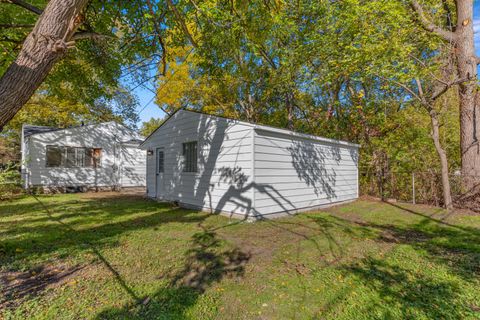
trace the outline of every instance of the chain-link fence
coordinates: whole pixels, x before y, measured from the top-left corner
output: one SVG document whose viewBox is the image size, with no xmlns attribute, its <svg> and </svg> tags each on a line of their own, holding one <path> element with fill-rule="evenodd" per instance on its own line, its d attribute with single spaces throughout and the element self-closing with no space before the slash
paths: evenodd
<svg viewBox="0 0 480 320">
<path fill-rule="evenodd" d="M 359 172 L 360 186 L 361 194 L 371 196 L 385 200 L 393 200 L 421 204 L 427 204 L 437 206 L 444 206 L 441 174 L 433 171 L 429 172 L 377 172 L 365 170 Z M 463 186 L 463 177 L 459 174 L 451 174 L 449 177 L 452 196 L 454 203 L 456 207 L 471 209 L 476 211 L 480 211 L 480 192 L 478 187 L 471 190 L 466 190 Z M 476 181 L 480 181 L 480 177 L 477 178 Z"/>
</svg>

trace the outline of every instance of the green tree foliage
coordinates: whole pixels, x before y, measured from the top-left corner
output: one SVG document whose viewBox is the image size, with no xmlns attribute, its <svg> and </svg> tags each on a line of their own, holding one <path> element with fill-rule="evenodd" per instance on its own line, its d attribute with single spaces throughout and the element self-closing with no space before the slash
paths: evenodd
<svg viewBox="0 0 480 320">
<path fill-rule="evenodd" d="M 179 2 L 188 24 L 197 26 L 194 35 L 198 45 L 189 50 L 187 63 L 184 52 L 175 57 L 179 51 L 172 50 L 171 71 L 181 70 L 182 83 L 189 84 L 183 89 L 175 91 L 175 101 L 183 101 L 182 105 L 221 115 L 226 115 L 314 134 L 361 143 L 361 170 L 376 175 L 380 168 L 409 175 L 411 171 L 438 172 L 439 162 L 430 134 L 431 130 L 429 115 L 411 93 L 419 93 L 414 78 L 419 80 L 426 94 L 432 94 L 436 77 L 448 56 L 449 48 L 441 40 L 431 36 L 420 27 L 407 1 L 361 0 L 329 1 L 225 1 L 206 0 Z M 433 106 L 440 115 L 442 142 L 450 159 L 451 173 L 459 168 L 458 135 L 458 99 L 454 90 L 450 90 L 447 96 L 436 101 Z M 434 13 L 432 18 L 439 26 L 451 23 L 447 18 L 454 7 L 452 2 L 431 1 L 425 4 Z M 157 100 L 167 106 L 179 107 L 166 99 L 159 89 Z M 187 38 L 182 46 L 190 44 Z"/>
<path fill-rule="evenodd" d="M 152 133 L 163 123 L 165 119 L 163 118 L 154 118 L 152 117 L 151 119 L 145 122 L 143 122 L 140 128 L 140 133 L 145 137 L 147 137 Z"/>
<path fill-rule="evenodd" d="M 0 166 L 13 162 L 18 162 L 20 159 L 20 148 L 21 130 L 23 124 L 48 126 L 62 128 L 78 125 L 82 123 L 95 123 L 109 121 L 116 121 L 124 124 L 129 122 L 128 114 L 121 110 L 117 112 L 112 107 L 99 104 L 94 108 L 90 108 L 84 104 L 69 100 L 55 98 L 54 96 L 48 96 L 37 93 L 9 123 L 0 135 L 0 151 L 3 155 L 0 162 Z"/>
<path fill-rule="evenodd" d="M 168 113 L 184 106 L 207 112 L 361 143 L 361 170 L 375 173 L 386 168 L 390 171 L 427 171 L 440 166 L 431 140 L 428 113 L 414 97 L 418 93 L 417 78 L 426 94 L 431 95 L 435 91 L 434 79 L 441 76 L 441 71 L 451 52 L 450 46 L 422 29 L 408 1 L 373 0 L 227 1 L 219 0 L 95 1 L 89 3 L 80 32 L 94 31 L 104 36 L 77 41 L 77 50 L 69 51 L 64 60 L 56 66 L 45 82 L 45 92 L 56 97 L 67 98 L 87 106 L 93 114 L 108 112 L 114 100 L 123 95 L 116 108 L 132 115 L 134 102 L 123 87 L 129 81 L 142 85 L 152 80 L 157 84 L 157 104 Z M 458 138 L 458 98 L 453 89 L 432 104 L 440 116 L 442 141 L 450 159 L 451 172 L 459 167 Z M 30 29 L 26 27 L 0 29 L 0 44 L 4 52 L 0 65 L 0 74 L 15 56 L 20 41 Z M 447 29 L 456 24 L 453 20 L 454 1 L 425 0 L 422 4 L 433 22 Z M 32 25 L 37 17 L 15 6 L 2 4 L 0 8 L 0 23 Z M 38 0 L 31 2 L 42 9 L 46 2 Z"/>
</svg>

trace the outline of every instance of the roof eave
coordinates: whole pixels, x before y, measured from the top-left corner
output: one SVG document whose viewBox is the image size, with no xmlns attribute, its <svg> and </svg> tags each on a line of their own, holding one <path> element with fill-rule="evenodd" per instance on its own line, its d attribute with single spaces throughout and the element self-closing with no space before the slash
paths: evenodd
<svg viewBox="0 0 480 320">
<path fill-rule="evenodd" d="M 264 131 L 271 132 L 293 137 L 317 141 L 327 143 L 345 146 L 360 148 L 361 146 L 358 144 L 341 140 L 337 140 L 306 134 L 295 132 L 288 130 L 266 126 L 260 125 L 254 125 L 254 129 Z"/>
</svg>

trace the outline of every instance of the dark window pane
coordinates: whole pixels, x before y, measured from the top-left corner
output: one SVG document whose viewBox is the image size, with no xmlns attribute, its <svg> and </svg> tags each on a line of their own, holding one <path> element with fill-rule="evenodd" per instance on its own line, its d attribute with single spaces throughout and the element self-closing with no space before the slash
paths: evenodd
<svg viewBox="0 0 480 320">
<path fill-rule="evenodd" d="M 63 147 L 51 146 L 47 146 L 46 149 L 46 166 L 49 167 L 58 167 L 62 165 L 62 153 L 64 149 Z"/>
<path fill-rule="evenodd" d="M 85 167 L 85 152 L 86 148 L 76 148 L 76 157 L 75 166 L 80 167 Z"/>
<path fill-rule="evenodd" d="M 159 173 L 164 172 L 164 152 L 162 151 L 158 151 L 158 167 L 157 169 Z"/>
<path fill-rule="evenodd" d="M 183 144 L 184 168 L 184 172 L 197 172 L 197 142 L 195 141 L 186 143 Z"/>
<path fill-rule="evenodd" d="M 93 167 L 94 165 L 93 153 L 93 149 L 89 148 L 86 148 L 84 154 L 84 166 L 87 167 Z"/>
<path fill-rule="evenodd" d="M 76 148 L 70 147 L 66 147 L 66 159 L 65 166 L 68 167 L 75 167 L 76 165 Z"/>
</svg>

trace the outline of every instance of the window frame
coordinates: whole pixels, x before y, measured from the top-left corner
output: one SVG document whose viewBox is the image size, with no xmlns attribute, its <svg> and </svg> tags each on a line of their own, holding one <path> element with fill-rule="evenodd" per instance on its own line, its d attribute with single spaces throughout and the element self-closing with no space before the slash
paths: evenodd
<svg viewBox="0 0 480 320">
<path fill-rule="evenodd" d="M 58 168 L 63 167 L 63 165 L 64 155 L 61 154 L 65 152 L 63 146 L 53 145 L 46 145 L 45 154 L 45 166 L 48 168 Z M 49 163 L 49 156 L 48 158 L 49 149 L 59 149 L 60 160 L 58 165 L 53 165 Z"/>
<path fill-rule="evenodd" d="M 45 150 L 45 167 L 50 168 L 96 168 L 101 167 L 101 162 L 103 150 L 102 148 L 80 147 L 71 146 L 63 145 L 46 145 Z M 53 165 L 49 163 L 48 158 L 49 149 L 60 149 L 60 160 L 59 165 Z"/>
<path fill-rule="evenodd" d="M 165 155 L 164 148 L 157 148 L 156 153 L 156 173 L 164 173 L 165 169 Z M 160 159 L 159 155 L 161 152 L 162 156 L 162 158 L 161 156 L 162 162 L 160 167 Z"/>
<path fill-rule="evenodd" d="M 184 173 L 191 173 L 193 174 L 198 173 L 198 141 L 194 140 L 195 141 L 187 141 L 182 143 L 183 168 L 182 171 Z M 189 146 L 194 146 L 193 149 L 187 150 Z M 190 160 L 189 157 L 194 157 Z"/>
</svg>

